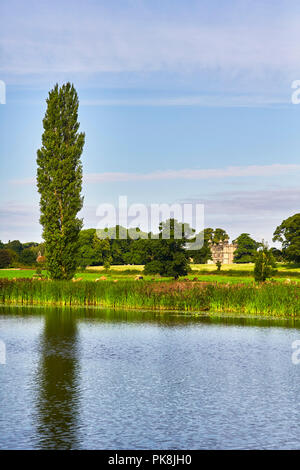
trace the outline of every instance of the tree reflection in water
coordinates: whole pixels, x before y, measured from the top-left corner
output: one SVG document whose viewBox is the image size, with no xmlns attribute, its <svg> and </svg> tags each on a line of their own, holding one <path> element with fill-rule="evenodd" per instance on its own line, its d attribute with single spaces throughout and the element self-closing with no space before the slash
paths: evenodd
<svg viewBox="0 0 300 470">
<path fill-rule="evenodd" d="M 45 324 L 40 344 L 41 350 L 41 356 L 37 374 L 37 413 L 36 420 L 39 439 L 38 448 L 67 449 L 78 448 L 77 435 L 77 424 L 79 405 L 79 383 L 78 338 L 75 314 L 62 309 L 58 310 L 51 309 L 45 316 Z"/>
</svg>

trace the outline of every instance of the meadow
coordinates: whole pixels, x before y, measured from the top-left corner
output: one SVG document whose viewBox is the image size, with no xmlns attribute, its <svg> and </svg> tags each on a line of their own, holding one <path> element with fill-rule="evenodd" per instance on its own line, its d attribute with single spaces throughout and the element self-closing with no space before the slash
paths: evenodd
<svg viewBox="0 0 300 470">
<path fill-rule="evenodd" d="M 248 264 L 244 265 L 240 264 L 223 265 L 220 272 L 217 271 L 215 265 L 203 264 L 195 264 L 190 266 L 192 270 L 190 274 L 179 279 L 181 280 L 198 281 L 214 283 L 223 283 L 238 284 L 240 283 L 249 284 L 253 283 L 253 272 L 254 264 Z M 158 282 L 171 281 L 172 278 L 163 277 L 143 274 L 144 265 L 128 265 L 122 266 L 116 265 L 107 271 L 101 266 L 88 267 L 87 269 L 78 271 L 73 278 L 89 281 L 94 281 L 98 279 L 109 281 L 117 280 L 128 281 L 132 281 L 138 276 L 142 276 L 144 281 L 154 281 Z M 274 277 L 274 281 L 283 282 L 291 280 L 294 282 L 300 282 L 300 266 L 278 264 L 277 271 Z M 14 279 L 27 278 L 33 278 L 35 275 L 35 269 L 0 269 L 0 278 Z M 43 271 L 43 275 L 46 275 L 46 271 Z"/>
</svg>

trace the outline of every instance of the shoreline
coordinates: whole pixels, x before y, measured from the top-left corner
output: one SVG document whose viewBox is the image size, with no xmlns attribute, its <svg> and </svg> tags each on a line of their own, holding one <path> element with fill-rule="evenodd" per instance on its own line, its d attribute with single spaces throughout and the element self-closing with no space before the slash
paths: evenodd
<svg viewBox="0 0 300 470">
<path fill-rule="evenodd" d="M 22 309 L 33 308 L 60 308 L 64 310 L 75 310 L 83 309 L 103 311 L 104 310 L 110 310 L 115 312 L 124 310 L 133 312 L 138 311 L 143 313 L 172 314 L 194 318 L 223 318 L 275 320 L 293 320 L 300 321 L 300 314 L 296 315 L 290 315 L 272 313 L 258 312 L 254 313 L 245 311 L 241 309 L 231 310 L 232 309 L 206 310 L 192 310 L 173 309 L 167 306 L 161 307 L 130 306 L 126 304 L 119 304 L 115 306 L 108 303 L 86 304 L 70 304 L 59 302 L 30 302 L 12 301 L 5 303 L 0 303 L 0 308 L 12 308 L 17 307 Z"/>
<path fill-rule="evenodd" d="M 135 312 L 140 312 L 143 314 L 155 314 L 162 315 L 167 314 L 176 317 L 195 319 L 203 319 L 226 320 L 226 319 L 268 321 L 276 321 L 296 322 L 300 324 L 300 315 L 292 316 L 277 315 L 273 314 L 257 313 L 255 314 L 235 311 L 188 311 L 164 308 L 165 309 L 153 308 L 151 309 L 142 307 L 122 306 L 113 307 L 108 305 L 82 305 L 76 304 L 72 305 L 47 303 L 36 303 L 32 304 L 28 303 L 13 302 L 9 303 L 0 303 L 0 309 L 19 308 L 20 310 L 24 310 L 32 308 L 37 309 L 56 309 L 80 311 L 81 310 L 93 312 L 110 311 L 115 313 L 127 311 L 134 313 Z"/>
</svg>

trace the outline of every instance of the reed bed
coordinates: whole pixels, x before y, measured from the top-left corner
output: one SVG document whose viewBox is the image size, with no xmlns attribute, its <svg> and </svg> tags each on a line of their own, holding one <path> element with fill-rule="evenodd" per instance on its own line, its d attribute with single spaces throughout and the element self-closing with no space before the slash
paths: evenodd
<svg viewBox="0 0 300 470">
<path fill-rule="evenodd" d="M 26 279 L 11 280 L 7 279 L 0 279 L 0 303 L 5 304 L 78 306 L 94 306 L 156 309 L 161 310 L 176 310 L 194 312 L 229 312 L 256 315 L 293 317 L 300 316 L 300 287 L 295 283 L 286 284 L 273 282 L 258 285 L 254 283 L 250 284 L 223 284 L 199 282 L 181 282 L 121 281 L 117 282 L 109 281 L 96 282 L 86 281 L 73 282 Z"/>
</svg>

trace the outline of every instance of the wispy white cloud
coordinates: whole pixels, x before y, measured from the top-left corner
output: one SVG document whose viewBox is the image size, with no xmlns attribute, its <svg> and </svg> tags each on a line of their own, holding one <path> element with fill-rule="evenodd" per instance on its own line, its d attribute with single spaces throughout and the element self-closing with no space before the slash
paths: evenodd
<svg viewBox="0 0 300 470">
<path fill-rule="evenodd" d="M 296 172 L 300 172 L 300 164 L 273 164 L 271 165 L 230 166 L 225 168 L 201 169 L 187 169 L 175 170 L 157 171 L 143 174 L 135 173 L 108 172 L 106 173 L 93 173 L 85 175 L 85 180 L 87 183 L 110 182 L 119 182 L 165 180 L 184 179 L 191 179 L 195 180 L 200 179 L 215 179 L 233 177 L 248 177 L 273 176 L 287 174 L 293 174 Z"/>
<path fill-rule="evenodd" d="M 26 226 L 30 226 L 33 220 L 38 220 L 39 216 L 39 211 L 38 206 L 27 204 L 21 203 L 17 201 L 9 201 L 1 203 L 0 208 L 0 217 L 2 222 L 1 225 L 8 225 L 21 227 Z M 15 218 L 11 217 L 14 216 Z"/>
<path fill-rule="evenodd" d="M 233 191 L 224 191 L 216 193 L 209 197 L 189 198 L 182 202 L 198 203 L 197 202 L 205 204 L 206 210 L 211 215 L 236 217 L 235 215 L 246 217 L 250 216 L 261 217 L 275 215 L 280 215 L 287 212 L 294 213 L 300 211 L 300 188 L 281 188 L 279 189 L 256 190 L 251 191 L 247 190 Z"/>
<path fill-rule="evenodd" d="M 114 98 L 92 99 L 84 99 L 80 102 L 82 106 L 151 106 L 155 107 L 176 106 L 192 106 L 215 107 L 259 107 L 280 106 L 290 104 L 290 97 L 287 93 L 286 96 L 276 96 L 276 94 L 269 94 L 259 95 L 250 94 L 244 95 L 231 93 L 223 95 L 218 94 L 177 96 L 169 97 L 158 97 L 154 96 L 141 98 L 132 97 L 128 98 Z"/>
<path fill-rule="evenodd" d="M 230 178 L 241 177 L 266 177 L 293 174 L 300 172 L 300 164 L 272 164 L 269 165 L 230 166 L 223 168 L 201 169 L 187 169 L 173 170 L 157 171 L 146 173 L 104 172 L 106 173 L 90 173 L 84 174 L 84 181 L 87 183 L 92 183 L 144 181 L 167 180 L 181 179 L 190 180 Z M 10 184 L 21 185 L 31 185 L 35 184 L 35 178 L 11 179 Z"/>
</svg>

